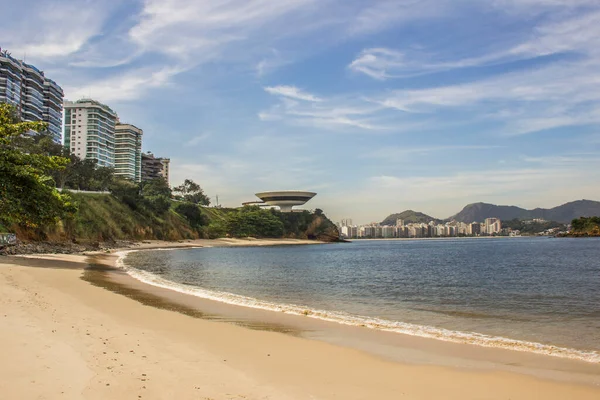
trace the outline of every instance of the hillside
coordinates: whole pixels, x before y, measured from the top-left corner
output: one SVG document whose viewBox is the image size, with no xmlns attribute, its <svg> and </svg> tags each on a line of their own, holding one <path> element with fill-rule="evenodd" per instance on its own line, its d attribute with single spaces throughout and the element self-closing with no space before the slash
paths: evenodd
<svg viewBox="0 0 600 400">
<path fill-rule="evenodd" d="M 87 243 L 102 242 L 108 242 L 120 240 L 148 240 L 152 239 L 167 240 L 173 240 L 194 239 L 200 236 L 190 225 L 186 219 L 171 209 L 164 214 L 160 215 L 135 211 L 111 195 L 91 194 L 72 194 L 73 199 L 78 206 L 77 212 L 71 217 L 61 221 L 56 225 L 37 230 L 15 229 L 20 240 L 44 240 L 53 242 L 70 241 Z"/>
<path fill-rule="evenodd" d="M 582 217 L 572 221 L 572 230 L 563 236 L 578 237 L 600 237 L 600 217 Z"/>
<path fill-rule="evenodd" d="M 45 242 L 53 243 L 63 247 L 70 247 L 79 252 L 82 245 L 87 248 L 118 241 L 134 241 L 155 239 L 172 241 L 202 238 L 235 237 L 254 237 L 311 239 L 325 241 L 336 241 L 340 238 L 336 227 L 319 209 L 314 213 L 308 212 L 282 213 L 275 210 L 265 210 L 257 207 L 225 208 L 200 207 L 190 203 L 172 202 L 171 207 L 164 213 L 153 212 L 146 208 L 133 209 L 112 195 L 96 194 L 71 194 L 77 206 L 76 213 L 52 226 L 34 229 L 15 226 L 4 230 L 16 233 L 20 241 L 36 243 Z M 54 251 L 44 247 L 44 251 Z"/>
<path fill-rule="evenodd" d="M 448 219 L 467 223 L 475 221 L 482 221 L 487 218 L 496 217 L 502 220 L 525 219 L 539 218 L 551 221 L 555 221 L 563 223 L 569 223 L 574 219 L 582 217 L 600 216 L 600 202 L 587 200 L 580 200 L 571 202 L 549 209 L 537 208 L 533 210 L 528 210 L 514 206 L 501 206 L 485 203 L 479 203 L 469 204 L 457 214 Z"/>
<path fill-rule="evenodd" d="M 480 222 L 488 218 L 496 217 L 504 221 L 516 219 L 531 219 L 531 212 L 522 208 L 514 206 L 501 206 L 485 203 L 474 203 L 466 206 L 457 214 L 447 219 L 466 223 L 475 222 Z"/>
<path fill-rule="evenodd" d="M 430 216 L 423 213 L 410 210 L 406 210 L 406 211 L 399 213 L 392 214 L 385 218 L 381 223 L 381 225 L 395 225 L 397 220 L 397 219 L 401 219 L 406 223 L 427 223 L 431 221 L 441 222 L 441 220 Z"/>
</svg>

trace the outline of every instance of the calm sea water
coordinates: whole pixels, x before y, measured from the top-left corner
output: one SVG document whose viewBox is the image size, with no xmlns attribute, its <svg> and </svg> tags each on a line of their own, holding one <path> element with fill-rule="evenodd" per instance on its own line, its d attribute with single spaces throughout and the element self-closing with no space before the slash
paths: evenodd
<svg viewBox="0 0 600 400">
<path fill-rule="evenodd" d="M 352 243 L 312 246 L 244 247 L 132 252 L 125 257 L 125 264 L 132 275 L 144 281 L 195 295 L 238 304 L 308 315 L 339 322 L 441 339 L 545 353 L 600 363 L 600 239 L 511 238 L 507 239 L 475 239 L 392 241 L 356 241 Z"/>
</svg>

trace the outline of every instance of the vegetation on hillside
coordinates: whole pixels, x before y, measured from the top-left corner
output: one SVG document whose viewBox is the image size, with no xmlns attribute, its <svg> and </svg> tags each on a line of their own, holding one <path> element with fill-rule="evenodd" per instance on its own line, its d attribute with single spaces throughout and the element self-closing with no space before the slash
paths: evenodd
<svg viewBox="0 0 600 400">
<path fill-rule="evenodd" d="M 61 223 L 47 229 L 46 240 L 72 240 L 84 242 L 109 242 L 119 240 L 143 240 L 147 239 L 174 240 L 193 239 L 198 238 L 198 233 L 188 222 L 185 218 L 170 208 L 159 214 L 151 208 L 138 207 L 134 210 L 126 204 L 115 197 L 110 195 L 94 194 L 82 194 L 74 193 L 72 197 L 78 206 L 78 211 L 71 218 L 65 219 Z"/>
<path fill-rule="evenodd" d="M 575 219 L 571 222 L 572 228 L 568 235 L 571 236 L 600 236 L 600 217 L 583 217 Z"/>
<path fill-rule="evenodd" d="M 63 170 L 68 163 L 68 159 L 57 155 L 50 155 L 24 151 L 20 146 L 32 140 L 26 133 L 33 131 L 39 132 L 46 129 L 46 124 L 38 122 L 21 122 L 16 118 L 14 108 L 6 104 L 0 104 L 0 224 L 6 226 L 18 226 L 24 228 L 34 228 L 55 223 L 59 220 L 75 212 L 75 208 L 68 194 L 62 194 L 55 189 L 54 181 L 51 176 L 53 172 Z"/>
<path fill-rule="evenodd" d="M 410 210 L 406 210 L 405 212 L 392 214 L 385 218 L 381 223 L 381 225 L 396 225 L 396 220 L 400 219 L 404 221 L 404 223 L 429 223 L 430 221 L 434 221 L 440 224 L 441 220 L 430 216 L 423 213 Z"/>
<path fill-rule="evenodd" d="M 548 221 L 542 222 L 530 220 L 520 220 L 515 218 L 511 220 L 506 221 L 502 221 L 502 227 L 512 229 L 513 231 L 518 230 L 523 235 L 534 235 L 539 233 L 544 232 L 557 228 L 562 231 L 566 230 L 566 225 L 562 223 L 554 221 Z"/>
<path fill-rule="evenodd" d="M 237 209 L 212 209 L 203 208 L 204 213 L 211 209 L 212 214 L 209 218 L 210 224 L 204 232 L 210 238 L 226 236 L 231 237 L 282 238 L 313 239 L 327 241 L 335 241 L 339 239 L 339 233 L 335 224 L 326 217 L 321 210 L 317 209 L 314 213 L 307 211 L 284 213 L 274 209 L 262 209 L 257 206 L 247 206 Z"/>
</svg>

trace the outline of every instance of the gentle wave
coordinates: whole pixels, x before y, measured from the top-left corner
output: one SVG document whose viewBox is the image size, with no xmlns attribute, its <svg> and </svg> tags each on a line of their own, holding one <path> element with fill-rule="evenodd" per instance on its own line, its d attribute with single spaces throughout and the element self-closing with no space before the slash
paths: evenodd
<svg viewBox="0 0 600 400">
<path fill-rule="evenodd" d="M 476 345 L 486 347 L 500 348 L 517 351 L 534 353 L 595 363 L 600 363 L 600 353 L 593 351 L 586 351 L 533 342 L 524 341 L 497 336 L 486 335 L 474 332 L 464 332 L 370 317 L 354 315 L 348 313 L 306 308 L 302 306 L 293 304 L 279 304 L 241 295 L 204 289 L 196 286 L 185 285 L 170 281 L 152 273 L 128 266 L 124 261 L 127 254 L 142 250 L 131 250 L 117 253 L 119 257 L 116 265 L 134 278 L 147 284 L 202 298 L 234 305 L 298 315 L 346 325 L 363 327 L 379 330 L 451 342 Z M 156 250 L 174 250 L 172 249 L 152 249 Z"/>
</svg>

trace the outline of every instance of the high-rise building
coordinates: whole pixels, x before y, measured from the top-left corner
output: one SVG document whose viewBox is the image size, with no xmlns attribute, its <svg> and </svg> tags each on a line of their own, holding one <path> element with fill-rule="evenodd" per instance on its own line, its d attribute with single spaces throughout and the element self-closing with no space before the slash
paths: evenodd
<svg viewBox="0 0 600 400">
<path fill-rule="evenodd" d="M 485 232 L 490 235 L 493 234 L 499 233 L 501 230 L 501 223 L 500 219 L 496 218 L 486 218 L 485 221 Z"/>
<path fill-rule="evenodd" d="M 482 233 L 481 230 L 481 226 L 480 224 L 476 222 L 471 222 L 473 223 L 469 224 L 468 234 L 473 235 L 478 235 Z"/>
<path fill-rule="evenodd" d="M 158 178 L 163 178 L 169 185 L 169 173 L 170 159 L 166 158 L 159 158 L 155 157 L 152 153 L 148 152 L 149 153 L 142 153 L 141 162 L 142 160 L 141 171 L 141 180 L 144 181 L 150 180 Z"/>
<path fill-rule="evenodd" d="M 61 143 L 63 90 L 58 84 L 45 76 L 43 72 L 34 66 L 14 58 L 6 51 L 0 53 L 0 101 L 12 104 L 16 107 L 18 116 L 24 121 L 35 122 L 42 121 L 48 123 L 48 131 L 57 143 Z"/>
<path fill-rule="evenodd" d="M 108 106 L 96 101 L 89 99 L 83 99 L 74 102 L 66 101 L 64 106 L 65 110 L 64 145 L 69 149 L 71 153 L 82 159 L 91 159 L 97 161 L 97 166 L 108 167 L 115 167 L 115 128 L 117 120 L 117 114 Z"/>
<path fill-rule="evenodd" d="M 168 186 L 169 185 L 170 179 L 170 159 L 168 158 L 160 158 L 160 159 L 162 166 L 161 173 L 163 177 L 166 181 Z"/>
<path fill-rule="evenodd" d="M 43 120 L 48 123 L 48 130 L 52 135 L 55 141 L 59 144 L 62 140 L 63 105 L 64 92 L 57 83 L 50 79 L 46 78 L 44 84 L 44 105 Z"/>
<path fill-rule="evenodd" d="M 115 152 L 114 156 L 115 168 L 115 175 L 129 179 L 136 182 L 141 182 L 142 144 L 142 140 L 143 130 L 131 124 L 117 123 L 115 127 Z"/>
</svg>

